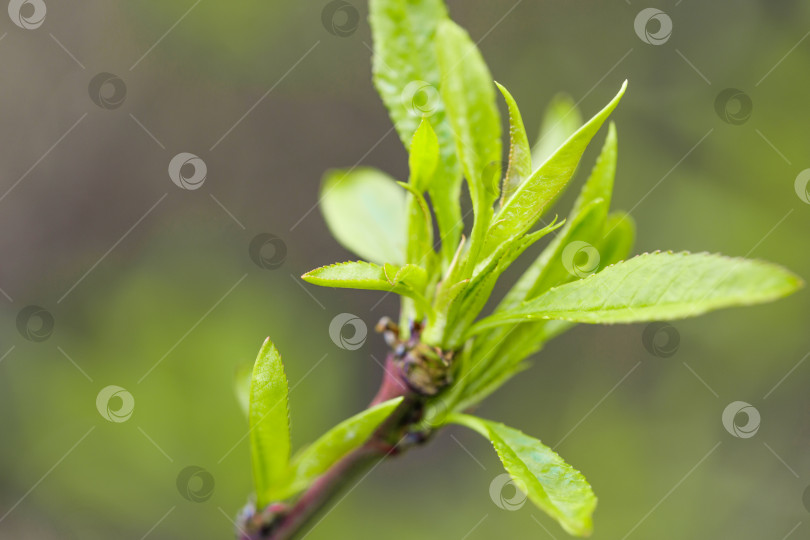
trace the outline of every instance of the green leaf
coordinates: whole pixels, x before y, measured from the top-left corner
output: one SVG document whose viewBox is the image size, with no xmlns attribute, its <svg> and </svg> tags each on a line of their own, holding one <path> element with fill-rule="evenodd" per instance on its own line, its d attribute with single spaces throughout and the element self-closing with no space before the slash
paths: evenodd
<svg viewBox="0 0 810 540">
<path fill-rule="evenodd" d="M 420 193 L 426 192 L 432 183 L 439 160 L 439 145 L 437 137 L 431 126 L 429 119 L 425 117 L 414 134 L 410 147 L 409 160 L 410 177 L 409 182 L 413 189 Z"/>
<path fill-rule="evenodd" d="M 483 252 L 484 256 L 494 251 L 497 247 L 510 238 L 524 234 L 542 215 L 561 193 L 571 178 L 588 144 L 598 130 L 617 105 L 624 93 L 627 85 L 626 80 L 616 97 L 601 111 L 573 135 L 529 178 L 521 185 L 508 202 L 498 211 L 488 232 L 485 246 Z"/>
<path fill-rule="evenodd" d="M 504 467 L 518 485 L 524 488 L 528 497 L 535 505 L 557 521 L 570 535 L 587 536 L 592 532 L 592 516 L 598 501 L 592 489 L 582 474 L 564 461 L 558 454 L 538 440 L 507 426 L 468 415 L 454 414 L 449 417 L 450 421 L 472 429 L 491 441 Z"/>
<path fill-rule="evenodd" d="M 351 261 L 349 262 L 337 263 L 315 269 L 301 276 L 303 280 L 316 285 L 337 288 L 349 288 L 365 290 L 394 291 L 397 285 L 394 279 L 400 267 L 386 263 L 385 268 L 365 261 Z"/>
<path fill-rule="evenodd" d="M 274 489 L 286 482 L 290 452 L 290 442 L 288 404 L 288 384 L 279 353 L 268 337 L 263 344 L 254 366 L 251 381 L 249 415 L 251 451 L 254 482 L 257 498 L 257 505 L 260 509 L 273 500 Z"/>
<path fill-rule="evenodd" d="M 483 309 L 500 275 L 530 246 L 548 234 L 561 227 L 564 223 L 557 223 L 555 219 L 551 224 L 535 232 L 515 239 L 502 245 L 495 254 L 484 261 L 476 268 L 472 279 L 467 287 L 454 300 L 449 310 L 447 330 L 441 345 L 447 349 L 455 349 L 461 345 L 467 328 Z"/>
<path fill-rule="evenodd" d="M 408 236 L 406 262 L 417 264 L 432 271 L 435 252 L 433 248 L 433 225 L 429 208 L 427 202 L 422 194 L 410 184 L 398 182 L 399 185 L 410 192 L 407 204 L 408 220 L 407 232 Z"/>
<path fill-rule="evenodd" d="M 395 285 L 400 284 L 406 285 L 417 291 L 421 291 L 425 289 L 428 277 L 425 269 L 420 266 L 413 264 L 408 264 L 398 269 L 395 274 L 391 283 Z"/>
<path fill-rule="evenodd" d="M 572 273 L 574 261 L 564 256 L 565 249 L 575 243 L 588 243 L 600 235 L 607 212 L 606 203 L 603 199 L 597 199 L 586 206 L 568 221 L 560 232 L 549 244 L 515 284 L 499 305 L 497 311 L 508 310 L 552 287 L 582 277 Z"/>
<path fill-rule="evenodd" d="M 307 488 L 315 479 L 323 474 L 342 458 L 365 443 L 373 433 L 391 414 L 404 399 L 399 397 L 374 406 L 342 422 L 330 430 L 309 446 L 297 453 L 292 462 L 293 478 L 290 491 L 294 493 Z"/>
<path fill-rule="evenodd" d="M 587 323 L 624 323 L 685 318 L 698 315 L 715 309 L 768 302 L 790 294 L 802 286 L 802 280 L 785 269 L 770 263 L 705 253 L 693 254 L 686 253 L 656 252 L 641 255 L 616 264 L 586 278 L 554 288 L 513 310 L 492 316 L 476 324 L 477 330 L 499 325 L 539 319 L 557 319 Z"/>
<path fill-rule="evenodd" d="M 436 346 L 441 346 L 448 320 L 449 308 L 455 300 L 470 284 L 470 278 L 462 278 L 466 238 L 463 234 L 456 251 L 442 279 L 436 288 L 433 310 L 434 316 L 422 333 L 420 337 L 423 342 Z"/>
<path fill-rule="evenodd" d="M 558 148 L 572 135 L 579 129 L 583 121 L 580 113 L 574 101 L 570 96 L 563 94 L 558 94 L 550 102 L 545 112 L 538 138 L 532 149 L 532 161 L 537 165 L 542 164 L 555 153 Z"/>
<path fill-rule="evenodd" d="M 410 148 L 409 161 L 410 175 L 408 184 L 399 183 L 410 192 L 407 203 L 408 211 L 408 225 L 407 262 L 424 266 L 432 275 L 434 266 L 435 254 L 433 247 L 433 223 L 429 207 L 423 195 L 429 189 L 433 182 L 439 161 L 439 150 L 438 140 L 429 120 L 425 117 L 414 135 Z"/>
<path fill-rule="evenodd" d="M 362 261 L 354 261 L 334 264 L 315 269 L 302 275 L 302 279 L 310 283 L 321 286 L 341 288 L 353 288 L 367 290 L 378 290 L 389 291 L 392 286 L 388 280 L 382 267 L 375 264 Z"/>
<path fill-rule="evenodd" d="M 562 229 L 530 267 L 510 290 L 495 310 L 496 314 L 516 309 L 527 298 L 531 298 L 531 294 L 535 287 L 540 291 L 579 278 L 567 270 L 561 258 L 565 247 L 580 239 L 598 236 L 601 232 L 605 214 L 605 202 L 600 198 L 590 204 L 574 218 L 566 223 Z M 511 369 L 529 355 L 539 350 L 550 337 L 544 328 L 550 321 L 543 320 L 523 323 L 517 326 L 501 326 L 488 330 L 475 338 L 475 362 L 476 372 L 469 375 L 470 379 L 491 378 L 502 371 Z"/>
<path fill-rule="evenodd" d="M 553 320 L 538 320 L 520 324 L 516 326 L 503 326 L 492 329 L 476 342 L 476 349 L 487 350 L 498 349 L 490 353 L 491 359 L 488 363 L 482 359 L 479 363 L 486 372 L 496 374 L 505 369 L 510 369 L 525 358 L 539 351 L 546 342 L 572 327 L 575 323 L 567 321 Z M 569 244 L 579 238 L 596 238 L 593 244 L 600 256 L 598 270 L 625 259 L 631 251 L 634 240 L 635 232 L 632 218 L 623 212 L 609 215 L 604 226 L 605 233 L 597 234 L 593 225 L 599 225 L 588 220 L 588 215 L 605 206 L 601 199 L 596 199 L 580 213 L 582 217 L 571 229 L 562 231 L 547 249 L 549 254 L 560 254 L 559 246 Z M 529 281 L 536 283 L 538 292 L 543 292 L 552 286 L 578 279 L 567 271 L 560 260 L 551 258 L 547 265 L 541 264 L 543 271 L 541 277 L 530 277 Z M 534 293 L 527 296 L 526 290 L 521 291 L 519 287 L 523 281 L 522 277 L 498 307 L 497 313 L 520 305 L 520 298 L 533 297 Z M 570 240 L 558 243 L 557 238 L 566 238 Z M 508 303 L 513 296 L 515 301 Z"/>
<path fill-rule="evenodd" d="M 516 308 L 523 302 L 555 286 L 580 278 L 573 270 L 576 261 L 563 258 L 568 246 L 579 245 L 600 254 L 599 260 L 593 259 L 595 271 L 624 258 L 632 245 L 633 235 L 626 239 L 626 227 L 619 225 L 609 238 L 602 238 L 615 175 L 616 161 L 616 127 L 611 123 L 606 141 L 592 173 L 583 187 L 564 227 L 509 291 L 496 309 L 496 313 Z M 497 381 L 503 381 L 518 368 L 523 359 L 541 349 L 544 343 L 574 323 L 541 320 L 514 326 L 503 326 L 489 330 L 476 337 L 474 351 L 474 370 L 466 376 L 470 381 L 469 396 L 465 394 L 464 400 L 474 399 L 491 391 Z"/>
<path fill-rule="evenodd" d="M 415 288 L 426 281 L 426 274 L 424 269 L 411 265 L 406 265 L 408 280 L 401 276 L 397 282 L 397 275 L 401 268 L 394 265 L 386 265 L 388 269 L 365 261 L 356 261 L 333 264 L 315 269 L 301 276 L 303 280 L 316 285 L 328 287 L 383 291 L 391 292 L 414 299 L 422 311 L 429 311 L 429 307 L 421 291 Z"/>
<path fill-rule="evenodd" d="M 448 16 L 443 0 L 371 0 L 369 4 L 370 20 L 374 43 L 373 70 L 374 83 L 406 148 L 410 148 L 417 128 L 425 117 L 429 117 L 440 149 L 440 157 L 435 173 L 440 182 L 432 182 L 428 188 L 442 239 L 441 252 L 445 264 L 451 259 L 463 228 L 459 201 L 461 185 L 461 167 L 458 161 L 452 131 L 445 115 L 445 107 L 439 92 L 441 84 L 435 45 L 436 26 Z"/>
<path fill-rule="evenodd" d="M 596 163 L 573 206 L 571 213 L 572 217 L 580 212 L 584 206 L 597 199 L 603 199 L 606 203 L 606 208 L 610 207 L 616 173 L 618 148 L 617 135 L 615 124 L 610 121 L 606 139 Z"/>
<path fill-rule="evenodd" d="M 332 171 L 326 175 L 321 190 L 321 209 L 332 234 L 347 249 L 361 257 L 381 264 L 386 262 L 401 264 L 405 262 L 406 242 L 406 194 L 386 173 L 370 168 L 359 168 L 352 171 Z"/>
<path fill-rule="evenodd" d="M 616 169 L 617 155 L 617 139 L 615 125 L 611 122 L 605 143 L 590 176 L 584 185 L 575 203 L 565 227 L 524 273 L 499 305 L 499 311 L 512 308 L 521 302 L 537 295 L 552 287 L 579 277 L 569 271 L 573 261 L 563 259 L 563 251 L 574 242 L 589 244 L 601 244 L 605 219 L 610 205 Z M 620 260 L 602 256 L 594 271 Z M 598 254 L 604 255 L 598 247 Z"/>
<path fill-rule="evenodd" d="M 492 215 L 492 206 L 498 195 L 500 178 L 501 146 L 501 130 L 492 77 L 478 49 L 465 30 L 450 20 L 443 20 L 438 26 L 436 40 L 442 83 L 440 91 L 447 110 L 447 115 L 455 137 L 457 150 L 469 187 L 475 218 L 469 244 L 468 261 L 468 271 L 474 266 Z"/>
<path fill-rule="evenodd" d="M 496 82 L 508 106 L 510 125 L 510 146 L 508 168 L 503 183 L 501 198 L 501 206 L 512 196 L 517 189 L 532 173 L 532 158 L 527 135 L 519 109 L 514 99 L 505 87 Z"/>
</svg>

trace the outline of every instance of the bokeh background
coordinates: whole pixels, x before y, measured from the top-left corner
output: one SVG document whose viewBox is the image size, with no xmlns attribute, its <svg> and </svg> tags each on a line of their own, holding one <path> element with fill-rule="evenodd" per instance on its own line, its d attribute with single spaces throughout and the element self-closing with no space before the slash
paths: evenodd
<svg viewBox="0 0 810 540">
<path fill-rule="evenodd" d="M 407 157 L 372 86 L 366 2 L 348 0 L 360 16 L 358 28 L 339 33 L 321 20 L 326 1 L 272 2 L 45 0 L 47 15 L 38 28 L 26 29 L 0 15 L 0 319 L 0 539 L 231 538 L 233 517 L 251 493 L 247 426 L 234 394 L 234 378 L 269 334 L 281 350 L 290 380 L 293 444 L 300 446 L 366 405 L 380 377 L 385 345 L 370 329 L 379 317 L 397 312 L 394 296 L 313 288 L 297 279 L 304 270 L 351 257 L 331 238 L 315 205 L 321 176 L 327 168 L 368 164 L 405 178 Z M 807 243 L 810 206 L 793 183 L 809 165 L 810 4 L 797 0 L 734 2 L 602 2 L 450 0 L 451 13 L 479 43 L 495 77 L 515 94 L 530 132 L 540 124 L 544 104 L 559 90 L 570 93 L 589 117 L 611 98 L 626 77 L 630 88 L 617 112 L 620 159 L 614 207 L 630 210 L 638 223 L 637 252 L 659 249 L 707 251 L 769 259 L 810 277 Z M 487 401 L 478 412 L 540 437 L 586 474 L 600 498 L 593 539 L 806 538 L 810 532 L 810 423 L 809 298 L 806 290 L 774 304 L 718 313 L 674 324 L 678 346 L 658 335 L 658 349 L 643 346 L 644 326 L 576 327 L 540 352 L 533 367 Z M 494 504 L 488 487 L 502 471 L 487 441 L 451 428 L 430 446 L 379 467 L 321 520 L 306 538 L 565 538 L 563 531 L 530 505 L 508 512 Z M 356 352 L 340 349 L 328 336 L 329 321 L 343 312 L 358 315 L 369 327 L 368 339 Z M 167 174 L 172 157 L 192 152 L 207 165 L 207 178 L 198 190 L 180 190 Z M 735 400 L 749 403 L 762 417 L 754 437 L 735 437 L 721 424 L 722 411 Z M 95 406 L 98 393 L 110 384 L 122 387 L 134 399 L 134 412 L 122 422 L 107 421 Z M 640 10 L 659 7 L 672 22 L 672 34 L 659 45 L 644 42 L 633 25 Z M 278 237 L 257 265 L 248 246 L 261 234 Z M 87 88 L 100 72 L 118 77 L 93 97 Z M 205 470 L 181 490 L 177 477 L 190 465 Z M 740 91 L 719 110 L 716 99 L 727 87 Z M 32 21 L 38 6 L 27 3 L 21 12 Z M 30 305 L 42 307 L 37 316 L 19 316 Z M 204 478 L 214 479 L 213 491 L 201 493 Z M 586 172 L 604 133 L 586 156 Z M 559 204 L 566 215 L 575 188 Z"/>
</svg>

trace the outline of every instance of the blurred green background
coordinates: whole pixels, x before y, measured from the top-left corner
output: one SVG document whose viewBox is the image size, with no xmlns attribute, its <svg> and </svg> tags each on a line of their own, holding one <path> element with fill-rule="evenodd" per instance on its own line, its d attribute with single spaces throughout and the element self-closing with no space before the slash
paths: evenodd
<svg viewBox="0 0 810 540">
<path fill-rule="evenodd" d="M 232 391 L 236 370 L 251 363 L 264 337 L 270 335 L 282 353 L 290 382 L 293 439 L 300 446 L 367 404 L 380 377 L 385 345 L 371 329 L 379 317 L 397 313 L 394 296 L 312 288 L 296 278 L 307 269 L 350 257 L 330 236 L 315 206 L 321 174 L 328 168 L 364 163 L 406 177 L 406 156 L 370 83 L 370 35 L 365 2 L 350 0 L 361 16 L 357 30 L 337 37 L 321 23 L 325 0 L 302 2 L 156 0 L 136 2 L 89 0 L 76 5 L 46 0 L 47 16 L 41 27 L 26 31 L 0 15 L 0 198 L 0 329 L 0 539 L 228 538 L 251 489 L 246 423 Z M 800 0 L 736 2 L 602 2 L 450 0 L 451 13 L 479 43 L 496 79 L 512 91 L 531 131 L 548 100 L 559 91 L 571 93 L 587 116 L 596 112 L 628 78 L 629 90 L 616 114 L 621 152 L 614 207 L 632 211 L 638 225 L 637 252 L 658 249 L 709 251 L 768 259 L 810 277 L 807 237 L 810 208 L 794 191 L 795 177 L 809 166 L 810 5 Z M 536 359 L 535 366 L 486 402 L 478 412 L 540 437 L 586 474 L 600 498 L 593 539 L 807 538 L 810 533 L 810 423 L 807 290 L 775 304 L 728 311 L 674 324 L 681 340 L 674 356 L 658 358 L 642 345 L 644 326 L 578 327 L 552 343 Z M 323 518 L 306 538 L 565 538 L 565 533 L 529 504 L 511 513 L 493 504 L 488 486 L 502 471 L 487 441 L 453 428 L 429 446 L 379 467 Z M 193 152 L 206 162 L 209 174 L 199 190 L 179 190 L 166 174 L 170 159 L 180 152 Z M 368 341 L 357 351 L 342 350 L 328 337 L 329 322 L 343 311 L 358 315 L 369 327 Z M 720 423 L 724 407 L 739 399 L 761 412 L 761 427 L 752 438 L 734 438 Z M 96 395 L 109 384 L 123 387 L 134 396 L 134 413 L 125 422 L 108 422 L 96 410 Z M 633 30 L 636 15 L 653 5 L 672 18 L 673 34 L 661 45 L 646 44 Z M 122 106 L 107 110 L 91 101 L 87 84 L 100 71 L 118 75 L 128 90 Z M 28 305 L 42 306 L 54 318 L 53 332 L 44 341 L 30 342 L 18 331 L 17 316 Z M 216 483 L 209 499 L 193 503 L 176 487 L 179 472 L 192 464 L 207 470 Z M 288 250 L 281 266 L 263 269 L 249 257 L 250 241 L 263 232 L 279 236 Z M 715 98 L 728 87 L 749 95 L 754 110 L 739 126 L 727 123 L 715 111 Z M 565 216 L 576 190 L 571 190 L 557 208 Z M 586 156 L 587 171 L 604 134 Z"/>
</svg>

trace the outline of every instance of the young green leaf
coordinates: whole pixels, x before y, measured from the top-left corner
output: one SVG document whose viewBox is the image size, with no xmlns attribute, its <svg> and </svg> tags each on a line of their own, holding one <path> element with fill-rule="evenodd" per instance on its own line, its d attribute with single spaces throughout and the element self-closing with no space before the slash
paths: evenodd
<svg viewBox="0 0 810 540">
<path fill-rule="evenodd" d="M 414 299 L 421 310 L 429 312 L 429 306 L 424 297 L 422 291 L 417 288 L 426 283 L 426 273 L 423 269 L 414 265 L 407 265 L 403 268 L 408 268 L 407 274 L 403 274 L 399 282 L 395 280 L 401 268 L 394 265 L 386 265 L 388 269 L 365 261 L 355 261 L 334 264 L 315 269 L 301 276 L 303 280 L 316 285 L 328 287 L 383 291 L 391 292 Z"/>
<path fill-rule="evenodd" d="M 357 255 L 374 262 L 401 264 L 405 263 L 406 239 L 406 193 L 386 173 L 370 168 L 359 168 L 352 171 L 333 171 L 327 174 L 321 188 L 321 210 L 332 233 L 343 246 Z"/>
<path fill-rule="evenodd" d="M 563 253 L 565 248 L 575 242 L 585 243 L 589 245 L 602 242 L 604 223 L 609 209 L 616 169 L 617 153 L 617 139 L 615 125 L 610 123 L 606 140 L 596 164 L 578 196 L 565 227 L 524 273 L 512 288 L 498 307 L 499 311 L 510 309 L 552 287 L 579 277 L 570 272 L 572 261 L 563 261 Z M 598 267 L 603 267 L 621 259 L 608 261 L 608 257 L 601 257 Z"/>
<path fill-rule="evenodd" d="M 442 82 L 440 91 L 446 106 L 447 116 L 455 136 L 457 150 L 468 184 L 475 214 L 475 218 L 469 244 L 468 271 L 474 266 L 492 215 L 492 206 L 498 195 L 500 178 L 501 144 L 500 118 L 496 103 L 492 77 L 478 49 L 465 30 L 447 18 L 439 24 L 436 37 L 436 44 Z"/>
<path fill-rule="evenodd" d="M 258 507 L 261 508 L 273 500 L 274 490 L 286 482 L 290 452 L 290 442 L 288 404 L 288 384 L 279 353 L 268 337 L 260 350 L 253 369 L 250 390 L 249 424 L 254 483 Z"/>
<path fill-rule="evenodd" d="M 547 226 L 530 234 L 516 238 L 500 247 L 493 255 L 476 267 L 469 285 L 456 297 L 449 310 L 447 329 L 441 345 L 451 349 L 460 346 L 466 329 L 478 315 L 485 305 L 500 275 L 530 246 L 548 234 L 561 227 L 565 222 L 557 223 L 556 219 Z"/>
<path fill-rule="evenodd" d="M 339 288 L 349 288 L 365 290 L 393 291 L 398 284 L 392 280 L 401 267 L 388 264 L 383 267 L 364 261 L 351 261 L 349 262 L 337 263 L 315 269 L 302 275 L 302 279 L 310 283 L 321 286 Z"/>
<path fill-rule="evenodd" d="M 442 182 L 432 182 L 428 189 L 442 238 L 441 253 L 445 264 L 451 259 L 463 228 L 459 201 L 461 185 L 461 167 L 458 161 L 452 131 L 445 115 L 445 107 L 439 92 L 441 83 L 435 46 L 436 26 L 448 16 L 443 0 L 369 0 L 369 17 L 374 41 L 373 72 L 374 83 L 386 106 L 403 144 L 410 149 L 417 128 L 425 117 L 429 117 L 440 149 L 440 156 L 435 174 Z"/>
<path fill-rule="evenodd" d="M 542 164 L 553 155 L 558 148 L 572 135 L 579 129 L 583 122 L 581 115 L 573 99 L 565 94 L 558 94 L 551 101 L 546 109 L 538 137 L 532 149 L 532 160 L 536 167 Z"/>
<path fill-rule="evenodd" d="M 593 244 L 600 256 L 599 268 L 604 268 L 626 258 L 633 246 L 635 231 L 632 218 L 623 212 L 608 216 L 601 234 L 597 234 L 593 225 L 598 225 L 598 219 L 594 223 L 587 217 L 606 205 L 602 199 L 596 199 L 584 208 L 577 218 L 572 219 L 540 256 L 546 259 L 534 264 L 510 291 L 498 307 L 496 313 L 517 307 L 523 299 L 533 297 L 528 292 L 533 284 L 537 284 L 537 289 L 541 292 L 554 285 L 578 279 L 567 271 L 557 257 L 561 254 L 560 247 L 582 238 L 596 239 Z M 505 325 L 485 331 L 475 339 L 471 364 L 474 368 L 471 373 L 461 375 L 471 382 L 465 390 L 461 405 L 477 403 L 496 387 L 495 380 L 503 381 L 511 376 L 525 358 L 539 351 L 546 342 L 572 327 L 575 323 L 557 320 L 535 320 L 516 325 Z M 535 268 L 543 269 L 541 273 L 532 273 Z"/>
<path fill-rule="evenodd" d="M 503 326 L 492 329 L 476 339 L 476 348 L 486 351 L 490 349 L 491 362 L 480 361 L 481 370 L 490 373 L 498 373 L 502 370 L 509 369 L 524 359 L 540 350 L 545 342 L 574 326 L 573 322 L 556 320 L 536 320 L 513 326 Z M 624 213 L 618 213 L 608 216 L 601 236 L 595 234 L 594 230 L 588 223 L 589 209 L 605 205 L 601 199 L 596 199 L 579 214 L 585 219 L 576 224 L 569 235 L 564 229 L 546 249 L 551 253 L 558 252 L 552 245 L 567 245 L 579 238 L 597 238 L 593 244 L 600 256 L 599 264 L 596 270 L 609 266 L 625 259 L 631 251 L 634 241 L 635 231 L 632 218 Z M 560 260 L 552 259 L 541 265 L 543 271 L 540 277 L 529 278 L 537 285 L 538 294 L 553 286 L 576 279 L 562 264 Z M 522 277 L 498 307 L 497 312 L 506 311 L 519 305 L 522 298 L 531 298 L 536 295 L 520 290 Z M 557 238 L 573 239 L 567 242 L 557 243 Z M 514 302 L 509 302 L 514 295 Z M 524 276 L 530 276 L 528 271 Z"/>
<path fill-rule="evenodd" d="M 600 233 L 605 213 L 605 201 L 598 199 L 590 204 L 572 220 L 567 223 L 536 260 L 506 295 L 495 310 L 495 314 L 506 312 L 518 308 L 525 299 L 531 297 L 530 293 L 535 286 L 540 290 L 579 278 L 567 270 L 560 258 L 564 247 L 581 238 L 589 238 Z M 516 326 L 502 326 L 493 328 L 476 337 L 475 344 L 474 363 L 477 371 L 468 376 L 473 379 L 490 377 L 501 371 L 510 369 L 529 355 L 539 350 L 549 338 L 545 330 L 548 320 L 527 322 Z"/>
<path fill-rule="evenodd" d="M 490 371 L 497 372 L 504 366 L 511 366 L 541 349 L 544 343 L 574 326 L 574 322 L 559 320 L 538 320 L 520 324 L 515 327 L 504 326 L 490 330 L 491 334 L 484 343 L 491 346 L 498 342 L 497 352 L 493 356 L 497 359 Z M 624 213 L 620 212 L 608 216 L 603 229 L 602 236 L 595 240 L 593 245 L 601 257 L 597 270 L 617 263 L 627 258 L 633 246 L 635 237 L 635 228 L 633 218 Z M 537 291 L 542 292 L 551 287 L 550 283 L 560 283 L 570 281 L 576 278 L 570 275 L 564 279 L 560 277 L 561 262 L 556 260 L 557 272 L 543 273 L 543 277 L 538 282 Z M 576 238 L 588 235 L 588 232 L 575 231 L 571 237 Z M 498 308 L 499 311 L 508 309 L 504 300 Z M 591 205 L 599 205 L 603 204 L 601 199 L 596 199 Z M 588 214 L 587 207 L 582 214 Z M 566 234 L 562 231 L 558 237 Z M 519 301 L 511 306 L 519 305 Z"/>
<path fill-rule="evenodd" d="M 424 118 L 414 134 L 409 151 L 409 164 L 410 174 L 409 183 L 413 189 L 421 194 L 427 191 L 432 183 L 440 157 L 439 153 L 440 149 L 437 136 L 431 126 L 429 118 Z"/>
<path fill-rule="evenodd" d="M 539 441 L 505 425 L 462 414 L 454 414 L 449 417 L 450 421 L 472 429 L 490 440 L 506 470 L 534 504 L 553 518 L 570 534 L 580 536 L 588 536 L 592 530 L 592 516 L 598 501 L 592 489 L 582 474 L 568 464 L 550 448 Z"/>
<path fill-rule="evenodd" d="M 433 248 L 433 223 L 430 210 L 423 194 L 430 189 L 437 170 L 440 150 L 437 137 L 431 126 L 429 119 L 425 117 L 415 133 L 410 147 L 409 162 L 410 174 L 408 184 L 399 184 L 410 192 L 407 203 L 408 235 L 406 261 L 425 267 L 429 274 L 433 273 L 435 258 L 435 252 Z"/>
<path fill-rule="evenodd" d="M 571 216 L 578 214 L 584 206 L 597 199 L 603 199 L 606 203 L 606 207 L 610 208 L 617 166 L 618 143 L 615 122 L 610 122 L 606 139 L 599 156 L 571 211 Z"/>
<path fill-rule="evenodd" d="M 407 232 L 408 236 L 406 258 L 407 262 L 423 266 L 427 269 L 432 270 L 435 253 L 433 249 L 433 223 L 427 202 L 422 194 L 413 185 L 399 182 L 397 183 L 410 193 L 407 204 L 408 221 Z"/>
<path fill-rule="evenodd" d="M 421 291 L 425 289 L 427 285 L 428 275 L 423 267 L 413 264 L 407 264 L 398 269 L 394 275 L 392 282 L 393 285 L 404 284 L 416 291 Z"/>
<path fill-rule="evenodd" d="M 607 203 L 602 199 L 593 200 L 577 214 L 573 216 L 513 286 L 498 306 L 497 311 L 508 310 L 552 287 L 581 277 L 570 271 L 577 271 L 571 266 L 575 261 L 563 258 L 564 250 L 575 242 L 589 243 L 600 236 L 607 213 Z"/>
<path fill-rule="evenodd" d="M 477 323 L 475 331 L 499 325 L 539 319 L 557 319 L 587 323 L 624 323 L 685 318 L 726 307 L 756 304 L 771 301 L 790 294 L 802 286 L 802 281 L 792 273 L 774 264 L 713 254 L 666 253 L 656 252 L 641 255 L 614 265 L 584 279 L 554 288 L 513 310 L 494 315 Z"/>
<path fill-rule="evenodd" d="M 346 455 L 361 446 L 401 403 L 404 398 L 400 397 L 379 404 L 360 413 L 342 422 L 330 430 L 309 446 L 303 449 L 294 456 L 291 466 L 293 473 L 292 485 L 290 491 L 294 493 L 304 489 Z"/>
<path fill-rule="evenodd" d="M 501 206 L 508 200 L 517 189 L 532 173 L 532 157 L 527 135 L 519 109 L 515 100 L 505 87 L 496 82 L 507 104 L 510 122 L 510 146 L 508 168 L 503 183 L 501 198 Z"/>
<path fill-rule="evenodd" d="M 633 236 L 631 223 L 629 232 L 623 223 L 611 221 L 610 228 L 605 223 L 615 175 L 616 157 L 616 129 L 611 123 L 606 141 L 592 173 L 584 186 L 564 227 L 509 291 L 496 309 L 496 313 L 516 308 L 525 300 L 533 297 L 552 287 L 583 277 L 572 272 L 575 260 L 563 260 L 565 248 L 576 243 L 595 247 L 600 257 L 589 270 L 595 271 L 624 258 L 632 246 Z M 567 322 L 541 320 L 519 325 L 494 328 L 476 337 L 471 372 L 465 375 L 470 381 L 464 399 L 468 400 L 485 395 L 495 385 L 486 381 L 506 379 L 524 358 L 538 351 L 547 340 L 573 325 Z M 618 223 L 614 230 L 604 239 L 604 232 L 612 229 Z"/>
<path fill-rule="evenodd" d="M 375 264 L 362 261 L 337 263 L 312 270 L 301 276 L 304 281 L 320 286 L 340 288 L 353 288 L 365 290 L 378 290 L 387 291 L 391 289 L 392 285 L 388 280 L 382 267 Z"/>
<path fill-rule="evenodd" d="M 588 144 L 598 130 L 617 105 L 624 93 L 627 85 L 626 80 L 616 97 L 601 111 L 573 135 L 536 171 L 519 187 L 512 197 L 498 212 L 487 234 L 486 243 L 482 255 L 485 256 L 495 250 L 502 243 L 510 238 L 524 234 L 534 224 L 561 193 L 571 178 Z"/>
</svg>

